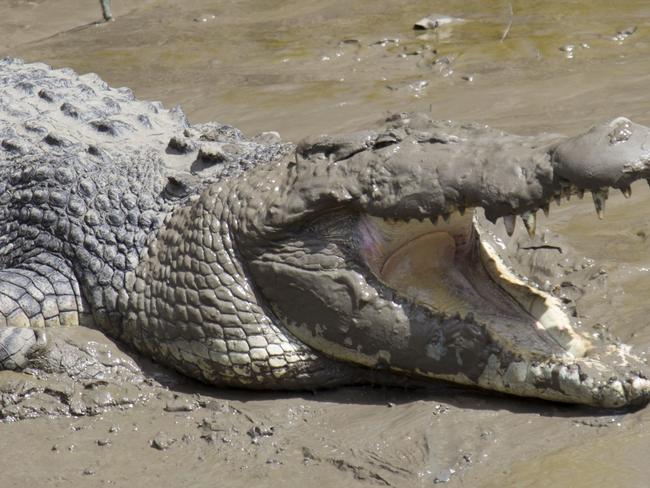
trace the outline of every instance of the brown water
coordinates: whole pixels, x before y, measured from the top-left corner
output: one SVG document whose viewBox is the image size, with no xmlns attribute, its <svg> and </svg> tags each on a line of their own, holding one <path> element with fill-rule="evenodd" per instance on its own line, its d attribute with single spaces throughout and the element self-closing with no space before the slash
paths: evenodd
<svg viewBox="0 0 650 488">
<path fill-rule="evenodd" d="M 375 122 L 389 111 L 428 110 L 440 118 L 481 122 L 523 134 L 546 130 L 572 134 L 620 114 L 650 126 L 650 4 L 646 1 L 431 1 L 201 0 L 114 0 L 115 24 L 81 27 L 100 17 L 98 2 L 66 0 L 0 1 L 0 53 L 96 73 L 114 86 L 130 86 L 140 98 L 181 105 L 194 123 L 219 119 L 251 133 L 277 129 L 285 139 L 296 140 L 314 133 L 354 130 Z M 166 395 L 128 411 L 111 411 L 100 417 L 45 419 L 0 425 L 0 481 L 2 486 L 146 486 L 157 481 L 167 486 L 355 486 L 359 485 L 426 486 L 449 477 L 448 486 L 494 487 L 647 486 L 650 419 L 649 409 L 622 415 L 461 391 L 419 392 L 363 388 L 336 390 L 303 397 L 225 392 L 188 385 L 186 391 L 201 391 L 204 405 L 190 412 L 164 412 Z M 607 271 L 577 304 L 585 330 L 595 326 L 632 344 L 639 355 L 647 352 L 650 342 L 646 301 L 650 285 L 649 216 L 650 193 L 644 184 L 633 187 L 634 197 L 628 201 L 617 195 L 609 199 L 605 221 L 597 221 L 589 195 L 582 203 L 553 208 L 549 225 L 566 236 L 571 245 Z M 413 22 L 433 12 L 463 18 L 464 22 L 435 32 L 412 31 Z M 275 426 L 274 433 L 252 442 L 246 431 L 258 423 Z M 151 449 L 148 443 L 160 431 L 177 440 L 166 450 Z M 216 442 L 210 441 L 211 423 L 215 415 L 221 428 Z M 613 39 L 617 32 L 635 25 L 637 31 L 623 40 Z M 97 444 L 110 437 L 110 446 Z"/>
</svg>

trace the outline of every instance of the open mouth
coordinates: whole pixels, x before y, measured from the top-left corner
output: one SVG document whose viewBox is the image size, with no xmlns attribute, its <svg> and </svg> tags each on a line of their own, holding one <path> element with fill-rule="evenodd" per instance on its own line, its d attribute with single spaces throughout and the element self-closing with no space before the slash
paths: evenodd
<svg viewBox="0 0 650 488">
<path fill-rule="evenodd" d="M 363 243 L 362 254 L 368 266 L 379 280 L 403 297 L 435 312 L 464 319 L 468 317 L 487 328 L 515 350 L 526 351 L 533 356 L 583 357 L 589 348 L 588 341 L 574 331 L 569 318 L 558 299 L 518 278 L 505 264 L 494 248 L 499 242 L 490 242 L 481 233 L 478 216 L 468 212 L 463 215 L 456 212 L 446 220 L 439 219 L 435 224 L 429 221 L 391 221 L 364 215 L 360 220 L 360 231 Z"/>
<path fill-rule="evenodd" d="M 503 217 L 505 233 L 512 234 L 517 214 L 530 234 L 534 232 L 536 210 L 546 210 L 551 200 L 591 191 L 598 216 L 602 215 L 609 188 L 620 188 L 628 197 L 630 182 L 650 176 L 649 130 L 621 117 L 574 138 L 546 135 L 535 138 L 508 136 L 476 126 L 455 126 L 421 116 L 390 118 L 388 132 L 374 135 L 363 133 L 347 138 L 326 137 L 297 148 L 296 159 L 288 164 L 291 181 L 288 205 L 272 208 L 270 224 L 272 239 L 244 250 L 254 280 L 278 321 L 296 338 L 329 358 L 421 378 L 439 379 L 525 396 L 615 407 L 648 399 L 650 385 L 637 368 L 637 359 L 622 348 L 583 337 L 560 299 L 534 286 L 535 275 L 527 276 L 510 247 L 488 223 Z M 295 223 L 292 233 L 282 228 Z"/>
</svg>

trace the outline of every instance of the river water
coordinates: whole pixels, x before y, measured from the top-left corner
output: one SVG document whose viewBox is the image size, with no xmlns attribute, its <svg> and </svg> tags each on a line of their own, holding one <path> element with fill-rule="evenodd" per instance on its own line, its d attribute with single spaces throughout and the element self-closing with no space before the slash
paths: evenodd
<svg viewBox="0 0 650 488">
<path fill-rule="evenodd" d="M 99 2 L 66 0 L 0 1 L 0 53 L 97 74 L 114 86 L 130 86 L 139 98 L 180 104 L 193 123 L 217 120 L 237 126 L 249 134 L 275 129 L 287 140 L 368 127 L 389 113 L 416 110 L 429 112 L 436 118 L 480 122 L 521 134 L 545 131 L 574 134 L 620 114 L 650 126 L 650 3 L 646 1 L 432 1 L 252 0 L 228 1 L 114 0 L 115 23 L 90 25 L 100 17 Z M 35 481 L 83 479 L 88 487 L 110 479 L 119 485 L 141 484 L 162 477 L 180 485 L 192 471 L 195 486 L 213 486 L 215 472 L 231 476 L 232 485 L 313 486 L 315 478 L 323 486 L 378 484 L 424 486 L 449 479 L 448 486 L 523 487 L 647 486 L 650 415 L 645 409 L 630 414 L 612 413 L 462 392 L 421 393 L 366 389 L 344 389 L 308 397 L 259 397 L 226 393 L 233 401 L 281 425 L 286 460 L 277 465 L 230 452 L 228 459 L 207 453 L 202 460 L 170 449 L 165 455 L 183 459 L 184 466 L 173 468 L 134 434 L 106 451 L 87 441 L 83 462 L 97 461 L 97 476 L 81 477 L 80 458 L 43 455 L 36 466 L 14 463 L 0 467 L 17 483 L 28 475 Z M 630 201 L 614 194 L 607 203 L 606 220 L 598 221 L 588 194 L 582 202 L 551 209 L 551 217 L 537 224 L 562 234 L 571 247 L 603 268 L 605 278 L 577 304 L 583 327 L 606 332 L 633 346 L 633 351 L 644 355 L 650 346 L 646 293 L 650 286 L 650 254 L 648 250 L 650 193 L 645 182 L 635 185 Z M 17 452 L 37 452 L 43 435 L 71 442 L 70 419 L 42 420 L 0 427 L 0 437 L 15 443 Z M 171 419 L 138 409 L 83 422 L 88 430 L 103 428 L 101 422 L 150 423 L 152 431 L 167 427 Z M 418 31 L 411 29 L 416 20 L 434 13 L 456 20 L 435 30 Z M 301 409 L 306 428 L 293 429 L 288 413 Z"/>
</svg>

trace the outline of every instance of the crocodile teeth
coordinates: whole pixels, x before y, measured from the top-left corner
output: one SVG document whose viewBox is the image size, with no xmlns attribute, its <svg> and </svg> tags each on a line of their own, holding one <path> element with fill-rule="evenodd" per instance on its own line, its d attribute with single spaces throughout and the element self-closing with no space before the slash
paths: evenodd
<svg viewBox="0 0 650 488">
<path fill-rule="evenodd" d="M 438 217 L 439 216 L 432 217 L 434 216 L 430 217 L 429 218 L 430 222 L 434 225 L 437 225 Z"/>
<path fill-rule="evenodd" d="M 444 213 L 446 214 L 443 214 L 443 219 L 446 224 L 448 224 L 450 220 L 450 216 L 452 216 L 448 213 Z"/>
<path fill-rule="evenodd" d="M 528 233 L 531 238 L 535 236 L 536 224 L 536 216 L 534 212 L 524 212 L 521 216 L 524 224 Z"/>
<path fill-rule="evenodd" d="M 578 188 L 576 192 L 579 199 L 583 199 L 585 191 L 584 189 Z"/>
<path fill-rule="evenodd" d="M 516 218 L 514 215 L 507 215 L 503 217 L 503 219 L 505 228 L 508 235 L 508 236 L 512 236 L 515 230 Z"/>
<path fill-rule="evenodd" d="M 632 193 L 631 188 L 630 186 L 627 186 L 620 189 L 620 190 L 625 198 L 628 199 L 630 198 Z"/>
<path fill-rule="evenodd" d="M 597 215 L 599 219 L 603 219 L 604 215 L 605 205 L 606 199 L 607 201 L 609 189 L 605 188 L 600 190 L 592 191 L 592 195 Z"/>
<path fill-rule="evenodd" d="M 559 193 L 555 195 L 554 194 L 554 199 L 558 207 L 559 206 L 561 205 L 561 194 Z"/>
<path fill-rule="evenodd" d="M 545 216 L 546 217 L 548 217 L 550 213 L 550 206 L 547 204 L 543 206 L 542 209 Z"/>
<path fill-rule="evenodd" d="M 458 206 L 458 210 L 461 216 L 464 216 L 466 209 L 464 206 Z"/>
</svg>

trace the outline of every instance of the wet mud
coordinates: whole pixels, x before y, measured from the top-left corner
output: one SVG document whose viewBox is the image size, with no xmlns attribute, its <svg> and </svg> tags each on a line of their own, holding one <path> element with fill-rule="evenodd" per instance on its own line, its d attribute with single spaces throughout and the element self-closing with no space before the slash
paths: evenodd
<svg viewBox="0 0 650 488">
<path fill-rule="evenodd" d="M 116 22 L 94 25 L 101 16 L 99 2 L 9 0 L 0 5 L 0 53 L 97 74 L 114 86 L 130 86 L 139 98 L 181 105 L 193 123 L 217 120 L 235 125 L 249 134 L 275 129 L 287 140 L 362 128 L 393 112 L 420 110 L 439 118 L 480 122 L 517 133 L 547 131 L 574 134 L 621 114 L 649 126 L 650 46 L 650 6 L 645 1 L 509 2 L 274 1 L 140 0 L 112 2 Z M 89 378 L 75 385 L 55 376 L 0 372 L 0 481 L 3 486 L 129 486 L 163 482 L 167 486 L 418 486 L 527 487 L 646 486 L 650 471 L 645 460 L 650 443 L 650 410 L 612 412 L 500 396 L 441 385 L 426 389 L 360 387 L 296 394 L 218 390 L 187 380 L 130 353 L 121 345 L 110 345 L 88 352 L 97 362 L 121 365 L 130 381 L 112 382 Z M 596 218 L 591 196 L 552 207 L 550 218 L 539 217 L 537 237 L 531 241 L 520 228 L 508 245 L 517 249 L 517 265 L 533 270 L 538 283 L 565 297 L 587 335 L 626 343 L 643 359 L 650 348 L 646 293 L 650 286 L 649 217 L 650 192 L 645 183 L 632 186 L 632 199 L 611 195 L 602 222 Z M 462 19 L 433 29 L 413 30 L 413 23 L 432 14 Z M 94 331 L 70 334 L 73 341 L 104 342 Z"/>
</svg>

